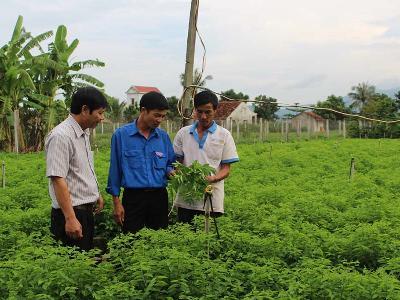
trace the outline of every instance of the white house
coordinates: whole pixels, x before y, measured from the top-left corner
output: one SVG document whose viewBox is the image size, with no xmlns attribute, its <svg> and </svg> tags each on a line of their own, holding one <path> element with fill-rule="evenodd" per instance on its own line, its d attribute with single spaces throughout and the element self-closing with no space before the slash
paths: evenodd
<svg viewBox="0 0 400 300">
<path fill-rule="evenodd" d="M 145 94 L 149 92 L 153 91 L 161 93 L 159 89 L 155 87 L 139 86 L 132 86 L 126 91 L 127 97 L 131 105 L 139 104 L 141 97 Z"/>
<path fill-rule="evenodd" d="M 304 111 L 295 116 L 291 119 L 291 123 L 293 127 L 298 128 L 306 127 L 310 127 L 311 131 L 316 132 L 324 132 L 325 130 L 325 123 L 326 123 L 325 119 L 313 112 L 309 111 Z"/>
<path fill-rule="evenodd" d="M 246 122 L 250 124 L 255 122 L 257 118 L 257 114 L 250 110 L 246 103 L 239 101 L 231 101 L 223 100 L 219 102 L 217 110 L 215 119 L 220 122 L 224 121 L 231 122 L 239 123 L 240 124 Z"/>
</svg>

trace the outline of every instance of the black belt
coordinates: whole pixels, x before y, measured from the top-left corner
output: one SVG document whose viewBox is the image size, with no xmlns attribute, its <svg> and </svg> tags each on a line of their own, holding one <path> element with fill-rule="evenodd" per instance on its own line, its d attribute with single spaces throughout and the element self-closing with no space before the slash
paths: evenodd
<svg viewBox="0 0 400 300">
<path fill-rule="evenodd" d="M 72 208 L 80 210 L 93 211 L 93 208 L 95 203 L 93 202 L 89 203 L 87 203 L 75 206 Z"/>
<path fill-rule="evenodd" d="M 162 188 L 126 188 L 123 190 L 130 192 L 158 192 L 163 191 L 167 188 L 164 187 Z"/>
</svg>

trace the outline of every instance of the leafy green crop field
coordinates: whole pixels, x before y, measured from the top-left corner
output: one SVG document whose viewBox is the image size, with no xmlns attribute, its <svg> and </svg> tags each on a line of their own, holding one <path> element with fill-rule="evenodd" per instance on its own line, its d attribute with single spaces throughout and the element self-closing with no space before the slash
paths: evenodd
<svg viewBox="0 0 400 300">
<path fill-rule="evenodd" d="M 400 299 L 400 142 L 396 140 L 348 140 L 319 140 L 283 143 L 240 144 L 238 148 L 241 161 L 233 166 L 233 171 L 226 183 L 226 215 L 218 219 L 221 240 L 217 239 L 214 231 L 208 235 L 203 232 L 204 220 L 200 216 L 196 221 L 195 230 L 186 225 L 175 224 L 173 216 L 168 230 L 161 231 L 143 230 L 136 236 L 122 235 L 114 224 L 111 215 L 111 199 L 107 196 L 107 207 L 96 220 L 97 234 L 108 240 L 107 252 L 82 253 L 59 246 L 50 238 L 49 229 L 50 200 L 48 196 L 43 153 L 18 155 L 0 153 L 0 160 L 5 160 L 7 169 L 6 188 L 0 190 L 0 298 L 5 299 Z M 96 154 L 96 170 L 103 189 L 107 179 L 109 154 L 105 149 Z M 349 180 L 349 167 L 352 156 L 355 160 L 355 175 Z"/>
</svg>

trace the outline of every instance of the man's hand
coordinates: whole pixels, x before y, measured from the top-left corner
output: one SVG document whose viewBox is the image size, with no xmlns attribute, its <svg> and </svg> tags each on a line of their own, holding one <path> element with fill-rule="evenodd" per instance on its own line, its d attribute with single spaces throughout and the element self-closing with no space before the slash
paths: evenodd
<svg viewBox="0 0 400 300">
<path fill-rule="evenodd" d="M 209 175 L 211 176 L 206 176 L 205 179 L 210 183 L 214 183 L 218 181 L 216 176 L 214 175 Z"/>
<path fill-rule="evenodd" d="M 66 235 L 73 239 L 78 240 L 82 238 L 83 238 L 82 229 L 82 227 L 76 217 L 71 217 L 73 218 L 68 218 L 66 219 L 65 228 Z"/>
<path fill-rule="evenodd" d="M 103 210 L 104 206 L 104 201 L 101 195 L 99 195 L 99 197 L 95 204 L 95 208 L 94 213 L 97 214 L 98 214 Z"/>
<path fill-rule="evenodd" d="M 114 198 L 114 206 L 113 215 L 116 223 L 122 226 L 124 222 L 125 213 L 124 208 L 121 203 L 120 204 L 119 198 Z"/>
<path fill-rule="evenodd" d="M 168 178 L 172 177 L 176 175 L 176 170 L 171 170 L 167 175 Z"/>
</svg>

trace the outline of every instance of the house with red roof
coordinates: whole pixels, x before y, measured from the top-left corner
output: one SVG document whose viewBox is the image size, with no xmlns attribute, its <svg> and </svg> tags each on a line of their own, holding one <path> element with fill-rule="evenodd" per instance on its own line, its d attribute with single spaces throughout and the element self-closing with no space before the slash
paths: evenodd
<svg viewBox="0 0 400 300">
<path fill-rule="evenodd" d="M 141 86 L 137 86 L 133 85 L 126 91 L 128 102 L 129 100 L 130 104 L 135 105 L 135 104 L 139 105 L 141 97 L 145 94 L 149 92 L 153 91 L 161 93 L 159 89 L 157 87 Z"/>
<path fill-rule="evenodd" d="M 326 120 L 317 114 L 311 111 L 303 111 L 295 116 L 291 119 L 291 123 L 294 128 L 310 127 L 311 132 L 324 132 L 325 128 Z"/>
<path fill-rule="evenodd" d="M 240 124 L 246 122 L 250 124 L 256 122 L 257 114 L 250 110 L 250 109 L 245 102 L 237 101 L 225 100 L 221 100 L 219 103 L 216 114 L 215 119 L 218 123 L 227 122 L 230 124 L 232 121 Z"/>
</svg>

